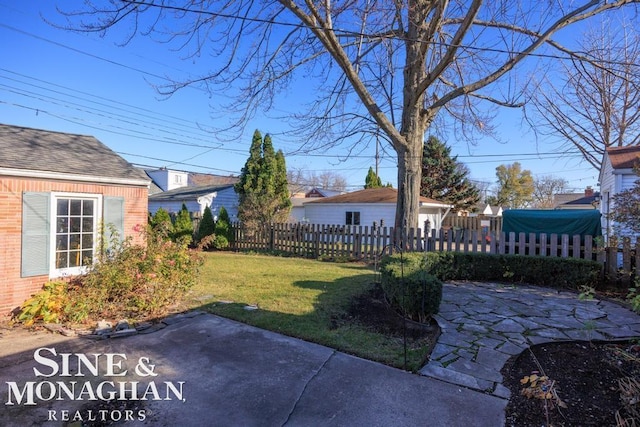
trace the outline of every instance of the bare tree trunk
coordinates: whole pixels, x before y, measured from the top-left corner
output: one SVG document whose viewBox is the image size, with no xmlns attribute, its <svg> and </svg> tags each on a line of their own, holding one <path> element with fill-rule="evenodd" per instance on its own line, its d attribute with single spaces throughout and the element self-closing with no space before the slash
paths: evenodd
<svg viewBox="0 0 640 427">
<path fill-rule="evenodd" d="M 419 197 L 420 191 L 421 169 L 422 134 L 412 136 L 413 141 L 407 141 L 412 145 L 409 150 L 403 148 L 398 151 L 398 196 L 395 220 L 395 227 L 416 227 L 419 220 Z"/>
</svg>

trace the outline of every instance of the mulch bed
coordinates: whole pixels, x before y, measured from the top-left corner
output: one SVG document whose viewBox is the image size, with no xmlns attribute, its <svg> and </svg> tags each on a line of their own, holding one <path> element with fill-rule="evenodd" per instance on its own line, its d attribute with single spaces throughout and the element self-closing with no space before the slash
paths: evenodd
<svg viewBox="0 0 640 427">
<path fill-rule="evenodd" d="M 384 292 L 380 285 L 376 285 L 368 291 L 352 299 L 348 312 L 348 317 L 379 333 L 393 336 L 402 337 L 406 332 L 408 339 L 414 340 L 427 338 L 431 338 L 434 345 L 440 332 L 437 323 L 433 320 L 428 323 L 419 323 L 409 320 L 405 322 L 400 314 L 390 307 L 385 298 Z"/>
<path fill-rule="evenodd" d="M 611 343 L 571 342 L 538 345 L 509 360 L 502 371 L 505 380 L 504 385 L 509 388 L 512 394 L 506 410 L 506 426 L 556 426 L 640 426 L 640 346 L 630 342 Z"/>
</svg>

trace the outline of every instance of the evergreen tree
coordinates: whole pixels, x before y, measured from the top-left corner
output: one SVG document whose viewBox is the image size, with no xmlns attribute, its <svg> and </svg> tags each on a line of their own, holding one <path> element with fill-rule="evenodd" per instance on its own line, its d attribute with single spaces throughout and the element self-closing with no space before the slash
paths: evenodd
<svg viewBox="0 0 640 427">
<path fill-rule="evenodd" d="M 259 187 L 258 179 L 262 161 L 262 137 L 259 131 L 257 129 L 254 133 L 250 149 L 250 154 L 241 172 L 240 179 L 235 187 L 237 192 L 240 197 L 240 203 L 244 195 L 252 193 L 252 189 Z"/>
<path fill-rule="evenodd" d="M 152 217 L 151 222 L 151 226 L 155 232 L 159 233 L 167 238 L 170 238 L 173 232 L 173 225 L 170 214 L 169 215 L 168 211 L 162 208 L 159 208 Z"/>
<path fill-rule="evenodd" d="M 219 210 L 218 219 L 218 221 L 223 221 L 227 223 L 228 224 L 232 223 L 231 222 L 228 212 L 224 207 L 225 206 L 221 206 Z"/>
<path fill-rule="evenodd" d="M 172 236 L 174 241 L 184 241 L 187 245 L 191 243 L 193 239 L 193 223 L 189 212 L 185 204 L 183 202 L 181 209 L 178 213 L 175 220 L 173 228 L 173 232 Z"/>
<path fill-rule="evenodd" d="M 266 135 L 263 141 L 259 131 L 255 130 L 250 150 L 250 155 L 242 170 L 239 182 L 235 187 L 239 198 L 238 217 L 248 229 L 256 229 L 261 224 L 281 221 L 285 221 L 288 217 L 291 205 L 288 188 L 286 173 L 286 165 L 282 151 L 275 152 L 270 135 Z"/>
<path fill-rule="evenodd" d="M 276 158 L 275 181 L 274 183 L 276 196 L 279 200 L 279 211 L 277 216 L 279 221 L 286 221 L 290 212 L 292 204 L 290 198 L 289 186 L 288 184 L 286 162 L 282 150 L 277 150 L 275 158 Z"/>
<path fill-rule="evenodd" d="M 382 182 L 380 178 L 375 172 L 371 166 L 368 171 L 367 175 L 365 179 L 365 184 L 364 188 L 366 189 L 371 188 L 378 188 L 383 187 Z M 389 184 L 386 185 L 389 186 Z"/>
<path fill-rule="evenodd" d="M 206 206 L 201 220 L 198 229 L 197 235 L 198 243 L 204 238 L 211 235 L 215 233 L 215 224 L 213 218 L 212 212 L 209 206 Z"/>
<path fill-rule="evenodd" d="M 220 207 L 220 208 L 217 220 L 215 223 L 215 229 L 214 234 L 217 236 L 221 236 L 226 237 L 227 241 L 231 241 L 231 232 L 230 219 L 227 211 L 224 207 Z"/>
<path fill-rule="evenodd" d="M 462 164 L 457 161 L 457 156 L 451 157 L 451 148 L 431 135 L 424 145 L 422 163 L 422 175 L 420 195 L 453 205 L 455 210 L 466 210 L 475 205 L 480 199 L 479 191 L 467 177 L 468 171 Z"/>
</svg>

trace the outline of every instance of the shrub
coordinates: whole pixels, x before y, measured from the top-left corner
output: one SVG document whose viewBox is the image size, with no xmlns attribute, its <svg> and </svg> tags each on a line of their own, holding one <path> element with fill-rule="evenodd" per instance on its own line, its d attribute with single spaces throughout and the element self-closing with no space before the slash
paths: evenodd
<svg viewBox="0 0 640 427">
<path fill-rule="evenodd" d="M 173 227 L 172 240 L 177 242 L 182 241 L 188 245 L 192 243 L 193 237 L 193 223 L 189 212 L 185 204 L 183 202 L 181 209 L 178 213 L 174 222 Z"/>
<path fill-rule="evenodd" d="M 70 311 L 70 302 L 68 298 L 67 283 L 63 281 L 51 281 L 44 284 L 43 289 L 34 295 L 23 304 L 19 313 L 15 320 L 24 324 L 29 327 L 36 322 L 53 323 L 58 323 L 64 319 L 67 312 Z"/>
<path fill-rule="evenodd" d="M 601 265 L 594 261 L 569 258 L 471 253 L 445 252 L 430 252 L 428 253 L 409 253 L 402 256 L 405 275 L 409 274 L 417 269 L 421 269 L 443 280 L 490 280 L 506 282 L 519 282 L 542 286 L 578 290 L 585 286 L 596 287 L 598 283 Z M 381 261 L 381 273 L 384 277 L 385 269 L 396 272 L 400 266 L 400 255 L 395 255 Z"/>
<path fill-rule="evenodd" d="M 164 208 L 159 208 L 156 212 L 151 218 L 151 226 L 155 231 L 163 234 L 169 237 L 173 231 L 173 225 L 170 214 Z"/>
<path fill-rule="evenodd" d="M 229 244 L 229 242 L 225 236 L 223 235 L 216 234 L 213 240 L 212 245 L 214 249 L 220 250 L 228 248 Z"/>
<path fill-rule="evenodd" d="M 153 230 L 143 229 L 146 245 L 133 245 L 130 237 L 121 242 L 119 236 L 113 234 L 109 246 L 109 251 L 98 255 L 95 264 L 90 266 L 87 274 L 76 278 L 72 283 L 52 282 L 23 305 L 17 320 L 27 323 L 39 320 L 47 322 L 80 322 L 88 319 L 113 318 L 142 319 L 164 314 L 169 306 L 176 303 L 196 281 L 202 260 L 196 252 L 189 250 L 185 242 L 177 243 L 166 239 L 164 233 L 158 233 Z"/>
<path fill-rule="evenodd" d="M 405 317 L 422 322 L 438 312 L 442 296 L 442 282 L 436 277 L 428 273 L 420 267 L 416 257 L 410 257 L 399 263 L 390 263 L 385 266 L 382 275 L 382 287 L 391 305 L 400 311 Z"/>
<path fill-rule="evenodd" d="M 197 237 L 198 242 L 200 242 L 208 236 L 213 235 L 215 231 L 215 225 L 210 207 L 208 205 L 204 211 L 203 215 L 198 228 Z"/>
</svg>

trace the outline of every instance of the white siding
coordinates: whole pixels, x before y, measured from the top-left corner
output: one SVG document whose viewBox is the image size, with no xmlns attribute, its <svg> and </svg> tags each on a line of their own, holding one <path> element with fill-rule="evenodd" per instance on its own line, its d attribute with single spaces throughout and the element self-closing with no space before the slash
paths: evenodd
<svg viewBox="0 0 640 427">
<path fill-rule="evenodd" d="M 605 154 L 603 161 L 600 186 L 601 199 L 600 204 L 600 211 L 602 215 L 602 224 L 603 232 L 606 238 L 609 234 L 611 226 L 607 216 L 612 207 L 611 196 L 616 193 L 615 183 L 616 179 L 612 167 L 609 156 Z"/>
<path fill-rule="evenodd" d="M 440 230 L 442 226 L 442 215 L 447 211 L 440 208 L 421 208 L 419 216 L 419 226 L 424 233 L 425 221 L 429 220 L 430 224 L 430 228 L 429 232 L 434 229 L 436 230 Z"/>
<path fill-rule="evenodd" d="M 635 182 L 639 179 L 638 175 L 634 174 L 622 174 L 620 180 L 621 180 L 620 191 L 624 191 L 632 188 L 635 186 Z"/>
<path fill-rule="evenodd" d="M 600 211 L 602 215 L 602 221 L 603 233 L 606 240 L 612 232 L 614 225 L 608 217 L 609 213 L 615 210 L 615 204 L 613 200 L 613 196 L 623 191 L 634 187 L 635 183 L 639 178 L 631 169 L 625 169 L 613 170 L 608 154 L 605 154 L 603 161 L 602 172 L 600 176 L 601 180 L 600 187 L 601 198 L 600 203 Z"/>
<path fill-rule="evenodd" d="M 170 190 L 187 186 L 188 182 L 188 173 L 163 169 L 152 171 L 148 171 L 147 173 L 160 188 L 164 191 L 168 191 Z"/>
<path fill-rule="evenodd" d="M 306 221 L 305 214 L 305 208 L 302 206 L 293 206 L 290 213 L 289 218 L 289 222 L 293 223 L 297 223 L 301 222 Z"/>
<path fill-rule="evenodd" d="M 313 224 L 346 225 L 346 212 L 360 212 L 360 225 L 365 226 L 372 226 L 374 221 L 380 226 L 383 219 L 383 226 L 394 227 L 396 206 L 395 204 L 385 204 L 381 203 L 375 204 L 364 203 L 360 204 L 356 203 L 331 204 L 327 203 L 308 203 L 304 205 L 305 209 L 305 217 Z M 419 220 L 419 228 L 423 229 L 425 220 L 430 220 L 432 229 L 440 229 L 442 224 L 442 216 L 445 210 L 438 208 L 428 208 L 424 207 L 420 209 Z"/>
<path fill-rule="evenodd" d="M 150 214 L 154 215 L 158 209 L 162 207 L 170 213 L 178 213 L 181 209 L 183 201 L 154 201 L 150 200 L 148 203 L 148 207 Z M 195 201 L 186 201 L 185 204 L 189 212 L 199 212 L 199 204 Z"/>
<path fill-rule="evenodd" d="M 317 224 L 346 225 L 346 212 L 360 212 L 360 225 L 365 226 L 372 226 L 374 221 L 379 225 L 381 220 L 384 220 L 384 225 L 388 227 L 393 226 L 395 218 L 395 204 L 388 204 L 344 203 L 340 204 L 328 203 L 304 203 L 305 211 L 305 217 L 311 224 Z"/>
<path fill-rule="evenodd" d="M 237 221 L 238 207 L 238 197 L 232 185 L 231 187 L 221 190 L 217 191 L 217 197 L 213 201 L 211 207 L 213 216 L 217 217 L 220 207 L 224 207 L 227 211 L 232 222 Z M 202 209 L 204 210 L 204 206 Z"/>
</svg>

